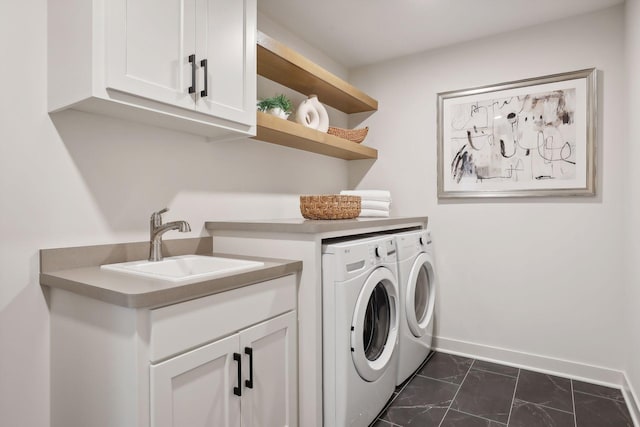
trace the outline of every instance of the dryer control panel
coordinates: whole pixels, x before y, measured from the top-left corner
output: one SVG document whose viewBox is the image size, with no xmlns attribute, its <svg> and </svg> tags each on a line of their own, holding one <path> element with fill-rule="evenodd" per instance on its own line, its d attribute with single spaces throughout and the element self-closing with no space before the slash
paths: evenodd
<svg viewBox="0 0 640 427">
<path fill-rule="evenodd" d="M 426 246 L 432 244 L 431 234 L 428 230 L 420 233 L 419 236 L 418 241 L 421 246 Z"/>
<path fill-rule="evenodd" d="M 418 231 L 402 233 L 396 235 L 397 249 L 398 255 L 397 257 L 399 262 L 412 257 L 417 253 L 424 252 L 430 253 L 432 242 L 430 230 L 420 230 Z"/>
</svg>

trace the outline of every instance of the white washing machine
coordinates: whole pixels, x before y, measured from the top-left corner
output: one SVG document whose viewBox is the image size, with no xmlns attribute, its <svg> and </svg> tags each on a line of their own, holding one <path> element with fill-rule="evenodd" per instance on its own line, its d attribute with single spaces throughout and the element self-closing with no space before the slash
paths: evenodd
<svg viewBox="0 0 640 427">
<path fill-rule="evenodd" d="M 347 241 L 323 245 L 322 266 L 323 294 L 323 410 L 325 427 L 368 426 L 382 409 L 394 392 L 397 375 L 398 299 L 397 265 L 395 240 L 393 236 L 386 236 Z"/>
<path fill-rule="evenodd" d="M 398 353 L 398 372 L 396 385 L 399 385 L 409 378 L 424 361 L 431 350 L 433 330 L 435 298 L 436 298 L 434 265 L 430 232 L 426 230 L 401 233 L 395 235 L 397 250 L 399 290 L 399 303 L 400 315 Z"/>
</svg>

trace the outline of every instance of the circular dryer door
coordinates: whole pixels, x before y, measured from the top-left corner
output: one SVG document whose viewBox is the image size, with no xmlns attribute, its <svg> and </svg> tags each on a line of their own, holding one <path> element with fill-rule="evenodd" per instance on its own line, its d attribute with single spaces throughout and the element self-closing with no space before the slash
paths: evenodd
<svg viewBox="0 0 640 427">
<path fill-rule="evenodd" d="M 427 328 L 432 320 L 434 314 L 435 296 L 435 280 L 433 262 L 432 258 L 426 253 L 421 253 L 416 259 L 411 269 L 407 285 L 405 302 L 407 322 L 410 330 L 415 337 L 423 337 L 427 332 Z"/>
<path fill-rule="evenodd" d="M 357 299 L 352 325 L 351 340 L 352 356 L 356 369 L 361 377 L 370 382 L 377 380 L 385 371 L 391 360 L 397 341 L 398 309 L 397 280 L 388 268 L 380 267 L 373 271 L 364 284 Z"/>
</svg>

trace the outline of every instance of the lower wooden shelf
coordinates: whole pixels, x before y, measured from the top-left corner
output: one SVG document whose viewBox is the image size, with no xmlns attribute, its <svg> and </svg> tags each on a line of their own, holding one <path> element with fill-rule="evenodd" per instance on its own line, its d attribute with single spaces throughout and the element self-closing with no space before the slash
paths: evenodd
<svg viewBox="0 0 640 427">
<path fill-rule="evenodd" d="M 309 128 L 294 122 L 286 120 L 257 111 L 257 134 L 253 139 L 329 156 L 347 160 L 370 159 L 377 159 L 379 153 L 375 149 Z"/>
</svg>

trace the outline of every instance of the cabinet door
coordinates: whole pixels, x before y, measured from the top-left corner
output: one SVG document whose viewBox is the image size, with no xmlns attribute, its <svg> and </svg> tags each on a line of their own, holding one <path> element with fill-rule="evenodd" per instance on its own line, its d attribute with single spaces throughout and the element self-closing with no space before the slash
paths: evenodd
<svg viewBox="0 0 640 427">
<path fill-rule="evenodd" d="M 205 88 L 204 79 L 206 67 L 206 95 L 198 89 L 197 104 L 197 111 L 248 125 L 256 125 L 256 0 L 197 0 L 196 26 L 198 30 L 196 40 L 198 64 L 203 70 L 199 75 L 198 88 Z M 208 62 L 205 68 L 200 61 L 204 59 Z"/>
<path fill-rule="evenodd" d="M 297 425 L 297 360 L 296 337 L 296 312 L 290 312 L 250 328 L 240 333 L 240 347 L 244 357 L 243 368 L 245 380 L 243 392 L 242 421 L 243 427 L 292 427 Z"/>
<path fill-rule="evenodd" d="M 233 389 L 238 386 L 238 364 L 242 361 L 235 361 L 233 355 L 238 350 L 239 338 L 236 334 L 150 367 L 150 377 L 151 427 L 239 427 L 241 422 L 240 413 L 241 397 L 235 395 Z"/>
<path fill-rule="evenodd" d="M 162 102 L 191 109 L 195 108 L 194 95 L 189 93 L 189 88 L 192 84 L 192 74 L 189 56 L 195 53 L 195 0 L 110 0 L 105 3 L 107 10 L 106 31 L 107 49 L 106 84 L 107 88 L 116 90 Z"/>
</svg>

